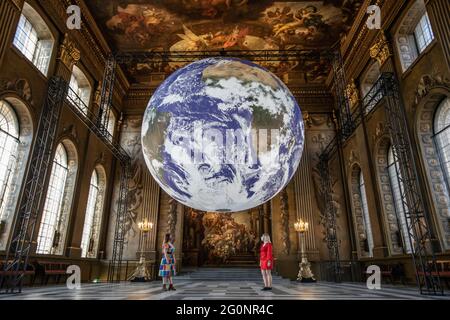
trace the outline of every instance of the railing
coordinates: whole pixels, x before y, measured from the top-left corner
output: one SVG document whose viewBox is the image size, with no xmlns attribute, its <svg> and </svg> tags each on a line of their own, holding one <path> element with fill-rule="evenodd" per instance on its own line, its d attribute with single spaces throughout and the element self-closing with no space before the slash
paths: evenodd
<svg viewBox="0 0 450 320">
<path fill-rule="evenodd" d="M 366 115 L 375 110 L 380 101 L 386 96 L 386 93 L 384 89 L 385 87 L 385 83 L 387 79 L 388 74 L 382 74 L 364 97 L 362 101 L 364 115 Z"/>
<path fill-rule="evenodd" d="M 130 158 L 126 151 L 119 144 L 115 142 L 113 135 L 111 134 L 103 123 L 103 119 L 99 115 L 92 112 L 82 99 L 78 96 L 76 92 L 69 87 L 67 96 L 65 101 L 67 106 L 72 110 L 85 125 L 99 137 L 111 151 L 119 160 L 122 163 L 129 161 Z"/>
<path fill-rule="evenodd" d="M 363 281 L 362 276 L 361 269 L 361 265 L 358 261 L 342 260 L 340 262 L 340 273 L 339 277 L 340 281 L 345 282 L 359 282 Z M 331 267 L 335 261 L 322 261 L 315 263 L 316 267 L 317 273 L 316 275 L 319 281 L 323 281 L 334 282 L 336 278 L 335 269 Z"/>
<path fill-rule="evenodd" d="M 362 111 L 365 117 L 376 110 L 380 103 L 386 96 L 386 83 L 390 83 L 389 82 L 391 75 L 389 74 L 383 73 L 362 100 L 362 106 L 356 106 L 353 111 L 351 115 L 351 120 L 348 120 L 347 127 L 353 129 L 345 135 L 339 132 L 335 136 L 324 149 L 320 155 L 328 155 L 328 160 L 336 150 L 336 145 L 337 139 L 342 139 L 343 143 L 348 139 L 357 127 L 361 124 L 362 116 Z"/>
</svg>

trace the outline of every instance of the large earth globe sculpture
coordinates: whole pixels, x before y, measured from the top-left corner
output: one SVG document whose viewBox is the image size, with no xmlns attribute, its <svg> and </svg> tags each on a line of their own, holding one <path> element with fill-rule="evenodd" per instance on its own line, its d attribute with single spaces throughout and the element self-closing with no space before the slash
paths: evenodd
<svg viewBox="0 0 450 320">
<path fill-rule="evenodd" d="M 188 65 L 171 74 L 157 89 L 150 100 L 144 115 L 142 129 L 142 148 L 146 164 L 153 177 L 165 192 L 178 201 L 196 210 L 219 212 L 235 212 L 253 208 L 269 200 L 285 187 L 296 171 L 302 154 L 304 142 L 304 125 L 300 109 L 293 95 L 280 79 L 264 68 L 248 61 L 229 58 L 208 58 Z"/>
</svg>

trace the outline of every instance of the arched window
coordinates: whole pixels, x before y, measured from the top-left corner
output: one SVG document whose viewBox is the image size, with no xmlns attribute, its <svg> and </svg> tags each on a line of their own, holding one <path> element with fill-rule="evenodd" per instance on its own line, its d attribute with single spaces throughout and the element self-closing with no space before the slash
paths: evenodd
<svg viewBox="0 0 450 320">
<path fill-rule="evenodd" d="M 103 209 L 105 182 L 105 174 L 103 168 L 96 168 L 91 175 L 90 185 L 85 218 L 81 245 L 82 253 L 82 257 L 87 258 L 96 258 L 97 256 L 100 231 Z"/>
<path fill-rule="evenodd" d="M 79 108 L 79 109 L 83 114 L 87 115 L 89 104 L 90 103 L 91 87 L 87 78 L 81 70 L 76 66 L 74 66 L 69 85 L 68 98 L 70 102 L 74 105 Z"/>
<path fill-rule="evenodd" d="M 48 27 L 40 16 L 29 4 L 25 3 L 23 9 L 13 42 L 16 48 L 45 75 L 47 75 L 53 48 L 54 40 Z"/>
<path fill-rule="evenodd" d="M 397 47 L 403 70 L 406 71 L 431 43 L 434 38 L 434 36 L 429 18 L 425 6 L 424 0 L 416 0 L 413 5 L 409 8 L 398 29 L 395 36 Z"/>
<path fill-rule="evenodd" d="M 449 190 L 450 164 L 450 98 L 446 97 L 439 105 L 437 109 L 435 114 L 434 127 L 434 137 L 437 148 L 440 158 L 440 162 L 444 176 L 446 181 L 447 187 Z"/>
<path fill-rule="evenodd" d="M 407 253 L 411 253 L 411 245 L 409 237 L 409 233 L 405 213 L 406 211 L 404 206 L 403 197 L 405 195 L 398 162 L 394 157 L 393 151 L 393 147 L 391 146 L 388 152 L 388 170 L 392 193 L 394 201 L 395 212 L 397 220 L 397 224 L 400 230 L 397 235 L 398 239 L 397 240 L 401 245 Z"/>
<path fill-rule="evenodd" d="M 420 99 L 417 105 L 416 118 L 416 133 L 421 155 L 420 160 L 428 182 L 427 186 L 430 191 L 431 204 L 430 208 L 433 215 L 433 233 L 439 240 L 443 251 L 450 250 L 450 186 L 449 163 L 450 157 L 449 146 L 450 133 L 448 127 L 450 124 L 450 90 L 438 86 L 430 89 L 429 93 Z M 427 80 L 424 76 L 421 81 Z"/>
<path fill-rule="evenodd" d="M 0 235 L 5 231 L 6 225 L 7 205 L 12 194 L 11 185 L 12 187 L 12 180 L 14 179 L 18 157 L 19 135 L 19 126 L 17 118 L 14 111 L 8 103 L 4 101 L 0 101 Z"/>
<path fill-rule="evenodd" d="M 33 134 L 31 117 L 25 105 L 16 98 L 9 97 L 4 100 L 0 100 L 0 249 L 5 251 L 14 220 L 14 215 L 16 211 L 23 178 L 27 167 L 27 163 Z"/>
<path fill-rule="evenodd" d="M 364 180 L 362 172 L 359 166 L 355 164 L 352 168 L 351 173 L 352 204 L 355 230 L 358 241 L 358 252 L 361 257 L 373 257 L 373 247 L 374 247 L 372 230 L 370 220 L 367 200 Z"/>
<path fill-rule="evenodd" d="M 70 210 L 74 188 L 74 180 L 75 162 L 69 154 L 65 145 L 61 142 L 56 149 L 49 183 L 38 235 L 37 248 L 37 254 L 62 254 L 64 247 L 68 216 Z M 70 146 L 68 142 L 66 146 Z"/>
</svg>

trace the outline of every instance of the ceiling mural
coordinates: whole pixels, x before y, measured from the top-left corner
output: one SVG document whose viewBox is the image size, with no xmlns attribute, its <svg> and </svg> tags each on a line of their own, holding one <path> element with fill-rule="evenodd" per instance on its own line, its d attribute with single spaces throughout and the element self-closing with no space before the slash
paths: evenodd
<svg viewBox="0 0 450 320">
<path fill-rule="evenodd" d="M 262 0 L 85 0 L 104 33 L 110 41 L 114 50 L 127 51 L 149 50 L 166 51 L 247 50 L 319 49 L 330 47 L 340 39 L 348 30 L 363 0 L 284 1 Z M 278 74 L 284 74 L 293 70 L 302 68 L 305 72 L 305 80 L 322 81 L 328 72 L 320 60 L 299 66 L 297 62 L 285 62 L 269 63 L 265 66 Z M 164 65 L 133 65 L 129 71 L 132 78 L 137 79 L 150 71 L 157 72 L 170 72 L 181 66 L 173 63 Z"/>
</svg>

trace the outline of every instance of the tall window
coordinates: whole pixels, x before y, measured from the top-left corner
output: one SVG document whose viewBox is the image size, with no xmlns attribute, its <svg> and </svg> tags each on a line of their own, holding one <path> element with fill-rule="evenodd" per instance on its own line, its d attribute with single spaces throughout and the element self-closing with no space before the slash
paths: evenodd
<svg viewBox="0 0 450 320">
<path fill-rule="evenodd" d="M 38 242 L 37 253 L 42 254 L 48 254 L 53 253 L 53 247 L 54 249 L 59 241 L 60 235 L 58 231 L 58 226 L 60 218 L 62 214 L 64 190 L 65 188 L 68 171 L 68 164 L 67 153 L 63 145 L 59 144 L 56 150 L 52 168 L 50 181 L 48 187 L 47 196 L 45 204 L 38 237 Z"/>
<path fill-rule="evenodd" d="M 444 173 L 445 180 L 446 180 L 447 187 L 450 191 L 449 185 L 450 169 L 450 98 L 447 98 L 441 102 L 436 111 L 434 123 L 434 137 L 440 159 L 441 166 Z"/>
<path fill-rule="evenodd" d="M 418 58 L 432 42 L 434 38 L 432 27 L 426 10 L 425 1 L 423 0 L 414 0 L 405 15 L 398 27 L 395 34 L 395 40 L 399 58 L 401 62 L 403 71 L 406 71 Z"/>
<path fill-rule="evenodd" d="M 363 215 L 362 216 L 365 229 L 366 233 L 366 251 L 369 252 L 369 256 L 373 256 L 373 247 L 374 247 L 372 230 L 370 220 L 367 200 L 365 187 L 364 180 L 362 172 L 360 172 L 359 177 L 359 188 L 361 200 L 361 206 Z"/>
<path fill-rule="evenodd" d="M 37 254 L 53 254 L 58 255 L 63 254 L 69 216 L 71 207 L 75 184 L 76 174 L 76 155 L 75 146 L 68 140 L 62 143 L 57 146 L 54 158 L 42 216 L 38 235 Z"/>
<path fill-rule="evenodd" d="M 398 162 L 394 158 L 393 151 L 393 147 L 391 146 L 388 152 L 388 170 L 394 202 L 398 228 L 399 226 L 398 236 L 406 253 L 412 253 L 411 244 L 409 238 L 409 233 L 405 214 L 406 210 L 405 209 L 403 200 L 404 190 L 403 184 L 401 178 L 400 170 Z"/>
<path fill-rule="evenodd" d="M 110 138 L 112 138 L 114 136 L 114 132 L 116 123 L 116 118 L 113 111 L 111 110 L 110 109 L 109 114 L 107 126 L 107 130 L 111 136 Z"/>
<path fill-rule="evenodd" d="M 45 75 L 47 74 L 54 42 L 49 29 L 43 20 L 31 6 L 25 3 L 24 8 L 19 21 L 13 43 L 26 58 L 30 61 Z"/>
<path fill-rule="evenodd" d="M 430 21 L 427 13 L 425 13 L 421 18 L 416 26 L 414 30 L 414 35 L 417 45 L 418 52 L 419 54 L 423 52 L 429 44 L 433 41 L 434 37 L 433 31 L 432 30 Z"/>
<path fill-rule="evenodd" d="M 82 251 L 82 257 L 95 258 L 97 254 L 102 212 L 104 195 L 103 194 L 104 187 L 103 185 L 104 181 L 100 181 L 98 171 L 94 170 L 91 176 L 89 193 L 86 212 L 81 245 Z"/>
<path fill-rule="evenodd" d="M 68 98 L 71 103 L 78 107 L 83 114 L 87 115 L 90 100 L 91 88 L 87 79 L 83 72 L 76 66 L 74 66 L 73 71 L 69 85 Z"/>
<path fill-rule="evenodd" d="M 8 103 L 4 101 L 0 101 L 0 235 L 2 234 L 6 226 L 6 209 L 9 199 L 12 194 L 11 186 L 15 173 L 16 166 L 18 159 L 19 133 L 19 127 L 17 118 L 14 111 Z"/>
</svg>

